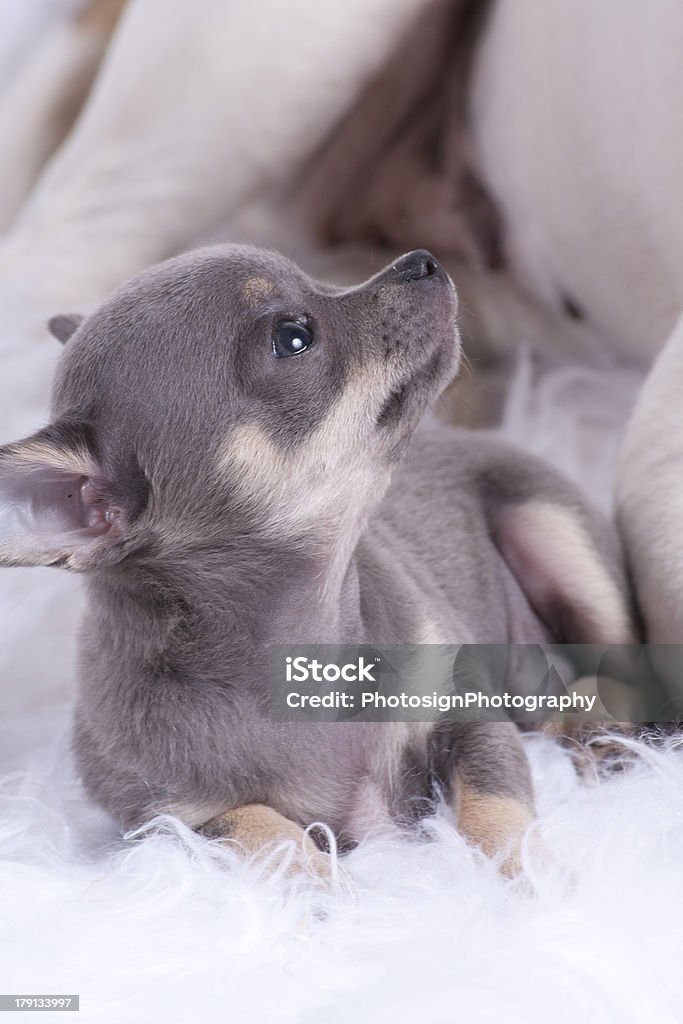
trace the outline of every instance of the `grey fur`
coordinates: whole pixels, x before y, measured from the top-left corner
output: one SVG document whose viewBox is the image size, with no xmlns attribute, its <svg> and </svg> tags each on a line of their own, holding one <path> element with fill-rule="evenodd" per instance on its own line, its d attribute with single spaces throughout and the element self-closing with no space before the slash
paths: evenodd
<svg viewBox="0 0 683 1024">
<path fill-rule="evenodd" d="M 453 765 L 475 790 L 532 804 L 528 767 L 513 727 L 497 725 L 439 733 L 424 727 L 374 724 L 302 725 L 273 723 L 268 714 L 268 645 L 274 642 L 395 643 L 433 641 L 497 643 L 588 639 L 573 598 L 559 577 L 573 570 L 557 549 L 558 580 L 550 569 L 547 610 L 528 594 L 524 572 L 512 571 L 500 550 L 508 510 L 541 501 L 562 509 L 585 530 L 627 616 L 627 594 L 615 535 L 572 486 L 546 465 L 488 437 L 441 428 L 411 436 L 423 412 L 454 374 L 459 356 L 454 286 L 435 261 L 424 274 L 426 253 L 408 255 L 359 288 L 343 290 L 317 284 L 281 256 L 241 247 L 216 247 L 192 253 L 153 268 L 122 288 L 77 328 L 63 354 L 54 388 L 51 426 L 29 440 L 0 450 L 0 559 L 7 564 L 59 564 L 87 572 L 88 608 L 80 639 L 80 678 L 73 747 L 90 796 L 129 826 L 169 808 L 195 826 L 230 808 L 262 802 L 302 825 L 325 819 L 344 840 L 359 838 L 361 810 L 371 798 L 395 818 L 405 817 L 416 798 L 427 796 L 433 773 L 448 787 Z M 273 357 L 274 323 L 304 317 L 316 334 L 312 348 L 287 360 Z"/>
<path fill-rule="evenodd" d="M 48 327 L 52 335 L 64 345 L 75 332 L 84 318 L 78 314 L 60 314 L 50 318 L 48 322 Z"/>
</svg>

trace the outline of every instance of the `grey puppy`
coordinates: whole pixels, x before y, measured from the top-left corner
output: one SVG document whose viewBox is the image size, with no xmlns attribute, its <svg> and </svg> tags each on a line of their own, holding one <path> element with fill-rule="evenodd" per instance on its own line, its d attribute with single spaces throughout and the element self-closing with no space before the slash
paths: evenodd
<svg viewBox="0 0 683 1024">
<path fill-rule="evenodd" d="M 212 835 L 231 836 L 253 851 L 272 838 L 299 836 L 312 821 L 326 821 L 344 842 L 355 842 L 380 821 L 404 819 L 435 778 L 453 802 L 461 832 L 489 853 L 509 850 L 509 865 L 534 808 L 529 768 L 514 725 L 459 725 L 447 730 L 417 724 L 277 724 L 268 713 L 268 645 L 279 642 L 370 643 L 441 643 L 631 642 L 634 634 L 619 550 L 612 528 L 550 467 L 490 438 L 444 428 L 412 434 L 426 408 L 457 371 L 460 353 L 454 285 L 428 252 L 411 252 L 360 287 L 342 290 L 314 282 L 280 255 L 242 247 L 213 247 L 156 266 L 124 286 L 87 319 L 62 315 L 51 322 L 52 332 L 66 344 L 54 387 L 51 424 L 31 437 L 0 449 L 0 564 L 60 566 L 87 574 L 88 609 L 80 640 L 80 681 L 73 746 L 87 792 L 127 828 L 166 810 Z"/>
</svg>

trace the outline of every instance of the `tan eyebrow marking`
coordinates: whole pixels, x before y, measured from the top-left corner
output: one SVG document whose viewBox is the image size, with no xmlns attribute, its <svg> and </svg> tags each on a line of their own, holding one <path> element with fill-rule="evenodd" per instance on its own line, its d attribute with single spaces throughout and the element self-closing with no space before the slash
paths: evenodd
<svg viewBox="0 0 683 1024">
<path fill-rule="evenodd" d="M 251 303 L 255 305 L 267 299 L 272 297 L 277 293 L 277 289 L 274 283 L 263 277 L 255 276 L 248 279 L 243 286 L 242 291 L 245 298 Z"/>
</svg>

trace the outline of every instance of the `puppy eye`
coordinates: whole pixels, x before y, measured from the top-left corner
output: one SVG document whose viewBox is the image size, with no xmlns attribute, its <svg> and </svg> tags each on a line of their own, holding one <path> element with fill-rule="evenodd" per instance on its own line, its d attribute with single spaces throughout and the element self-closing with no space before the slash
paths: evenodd
<svg viewBox="0 0 683 1024">
<path fill-rule="evenodd" d="M 306 326 L 293 320 L 283 320 L 276 324 L 273 335 L 273 352 L 276 357 L 280 358 L 292 356 L 302 353 L 313 344 L 313 332 Z"/>
</svg>

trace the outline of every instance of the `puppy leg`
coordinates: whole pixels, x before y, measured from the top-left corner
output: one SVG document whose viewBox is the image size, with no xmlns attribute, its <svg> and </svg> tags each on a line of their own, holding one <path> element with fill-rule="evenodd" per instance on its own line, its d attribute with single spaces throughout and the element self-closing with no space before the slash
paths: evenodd
<svg viewBox="0 0 683 1024">
<path fill-rule="evenodd" d="M 521 846 L 524 834 L 534 819 L 533 809 L 522 801 L 483 792 L 459 779 L 456 771 L 458 827 L 461 833 L 472 843 L 480 848 L 489 857 L 504 855 L 501 864 L 501 872 L 509 877 L 515 877 L 521 870 Z"/>
<path fill-rule="evenodd" d="M 516 727 L 508 722 L 452 726 L 448 729 L 446 745 L 441 750 L 440 759 L 452 762 L 449 770 L 446 766 L 446 779 L 457 818 L 457 828 L 468 841 L 481 848 L 488 857 L 501 857 L 501 871 L 510 877 L 518 874 L 521 868 L 521 845 L 525 831 L 534 819 L 533 789 L 529 765 Z"/>
<path fill-rule="evenodd" d="M 489 446 L 487 452 L 482 444 L 480 492 L 492 537 L 530 605 L 554 642 L 577 644 L 632 644 L 638 641 L 637 624 L 634 620 L 630 590 L 618 538 L 612 524 L 587 502 L 579 490 L 541 460 L 518 452 L 512 459 L 509 451 Z"/>
<path fill-rule="evenodd" d="M 330 878 L 329 858 L 316 845 L 307 832 L 299 825 L 286 818 L 273 809 L 263 804 L 251 804 L 225 812 L 204 824 L 199 830 L 208 837 L 225 839 L 237 843 L 248 856 L 256 855 L 270 848 L 284 844 L 294 843 L 297 854 L 289 871 L 290 875 L 305 870 L 318 877 L 326 880 Z"/>
</svg>

